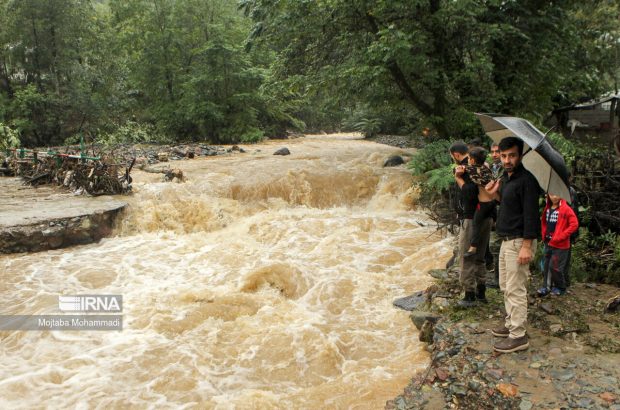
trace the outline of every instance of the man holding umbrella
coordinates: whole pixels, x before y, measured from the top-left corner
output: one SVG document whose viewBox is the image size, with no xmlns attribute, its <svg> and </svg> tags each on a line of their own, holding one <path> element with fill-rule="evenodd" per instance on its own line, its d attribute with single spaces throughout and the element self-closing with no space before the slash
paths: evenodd
<svg viewBox="0 0 620 410">
<path fill-rule="evenodd" d="M 527 320 L 527 287 L 529 276 L 529 266 L 536 248 L 536 239 L 540 230 L 538 203 L 540 192 L 539 184 L 533 174 L 522 165 L 524 142 L 517 137 L 509 136 L 499 142 L 500 154 L 505 173 L 499 181 L 492 181 L 484 188 L 501 202 L 496 227 L 496 231 L 501 243 L 499 258 L 499 274 L 500 288 L 504 293 L 504 300 L 506 311 L 505 323 L 492 331 L 493 335 L 504 339 L 495 344 L 494 349 L 499 352 L 509 353 L 527 349 L 529 345 L 525 327 Z"/>
<path fill-rule="evenodd" d="M 544 134 L 525 119 L 497 114 L 478 114 L 477 116 L 487 135 L 494 141 L 499 143 L 501 160 L 505 172 L 499 182 L 491 182 L 485 188 L 500 201 L 499 213 L 496 225 L 496 231 L 501 241 L 499 261 L 500 288 L 504 293 L 504 300 L 507 314 L 504 325 L 492 330 L 495 336 L 505 338 L 494 346 L 496 351 L 507 353 L 527 349 L 529 344 L 525 329 L 527 318 L 527 285 L 529 273 L 529 263 L 532 259 L 540 226 L 538 203 L 541 188 L 546 192 L 551 192 L 570 202 L 568 170 L 561 154 L 555 150 Z"/>
</svg>

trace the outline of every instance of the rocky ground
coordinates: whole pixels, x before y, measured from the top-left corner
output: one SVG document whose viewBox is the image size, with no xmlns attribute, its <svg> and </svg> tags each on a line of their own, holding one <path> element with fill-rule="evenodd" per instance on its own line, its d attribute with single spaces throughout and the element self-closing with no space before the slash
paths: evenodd
<svg viewBox="0 0 620 410">
<path fill-rule="evenodd" d="M 413 148 L 411 147 L 419 148 L 419 147 L 415 140 L 408 136 L 390 135 L 379 135 L 374 137 L 367 139 L 375 142 L 383 144 L 397 147 L 402 148 Z"/>
<path fill-rule="evenodd" d="M 402 394 L 386 404 L 386 409 L 436 409 L 449 408 L 472 409 L 609 409 L 620 410 L 620 312 L 605 312 L 609 300 L 620 295 L 620 288 L 599 284 L 575 284 L 565 296 L 541 299 L 534 296 L 535 285 L 539 278 L 535 278 L 530 289 L 529 324 L 530 348 L 526 351 L 509 354 L 498 354 L 493 351 L 494 338 L 489 330 L 502 322 L 505 313 L 501 293 L 493 288 L 488 292 L 489 302 L 470 309 L 458 309 L 455 304 L 459 297 L 458 282 L 454 274 L 446 271 L 430 271 L 438 282 L 416 297 L 418 307 L 412 313 L 412 320 L 420 330 L 420 339 L 429 343 L 428 349 L 431 353 L 431 363 L 425 371 L 415 375 Z"/>
</svg>

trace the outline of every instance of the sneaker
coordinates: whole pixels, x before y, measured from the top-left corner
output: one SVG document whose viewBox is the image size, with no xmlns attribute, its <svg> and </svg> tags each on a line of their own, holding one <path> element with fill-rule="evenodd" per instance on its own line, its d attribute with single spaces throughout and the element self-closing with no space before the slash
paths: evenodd
<svg viewBox="0 0 620 410">
<path fill-rule="evenodd" d="M 513 338 L 509 337 L 498 342 L 494 346 L 494 350 L 503 353 L 510 353 L 523 350 L 526 350 L 529 346 L 528 336 L 524 335 L 523 337 Z"/>
<path fill-rule="evenodd" d="M 509 329 L 504 325 L 502 325 L 498 327 L 491 330 L 493 336 L 505 338 L 509 336 Z"/>
<path fill-rule="evenodd" d="M 551 296 L 561 296 L 565 294 L 566 292 L 566 291 L 559 288 L 553 287 L 550 292 Z"/>
<path fill-rule="evenodd" d="M 549 293 L 549 289 L 545 287 L 543 287 L 537 290 L 537 295 L 540 297 L 544 297 L 548 295 Z"/>
</svg>

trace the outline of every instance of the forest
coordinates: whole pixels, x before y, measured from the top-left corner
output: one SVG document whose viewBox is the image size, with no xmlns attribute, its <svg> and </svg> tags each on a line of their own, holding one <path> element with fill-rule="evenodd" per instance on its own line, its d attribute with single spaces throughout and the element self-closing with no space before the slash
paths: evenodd
<svg viewBox="0 0 620 410">
<path fill-rule="evenodd" d="M 209 141 L 216 143 L 250 142 L 285 136 L 287 132 L 357 130 L 369 135 L 380 133 L 419 135 L 423 131 L 440 139 L 457 138 L 467 139 L 481 134 L 472 112 L 504 112 L 541 122 L 554 108 L 617 89 L 620 44 L 619 3 L 614 0 L 593 1 L 487 0 L 67 0 L 0 0 L 0 148 L 16 145 L 27 147 L 66 144 L 85 139 L 106 143 Z"/>
</svg>

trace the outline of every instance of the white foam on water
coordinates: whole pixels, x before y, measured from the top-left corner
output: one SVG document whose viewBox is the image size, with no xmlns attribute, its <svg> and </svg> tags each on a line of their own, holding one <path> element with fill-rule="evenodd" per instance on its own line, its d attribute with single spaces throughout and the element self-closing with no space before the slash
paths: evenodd
<svg viewBox="0 0 620 410">
<path fill-rule="evenodd" d="M 136 191 L 115 235 L 96 244 L 33 254 L 0 256 L 4 274 L 2 314 L 48 314 L 57 313 L 58 294 L 123 294 L 124 331 L 118 332 L 0 332 L 0 406 L 15 408 L 61 407 L 288 408 L 375 408 L 402 391 L 412 373 L 428 361 L 406 312 L 393 308 L 392 300 L 428 286 L 427 269 L 442 267 L 451 254 L 449 239 L 438 236 L 422 212 L 414 211 L 415 195 L 407 169 L 381 169 L 384 158 L 399 150 L 359 140 L 302 140 L 287 143 L 293 155 L 283 158 L 270 156 L 274 145 L 259 145 L 264 152 L 244 156 L 179 162 L 189 180 L 184 184 L 144 183 L 152 176 L 136 174 Z"/>
</svg>

